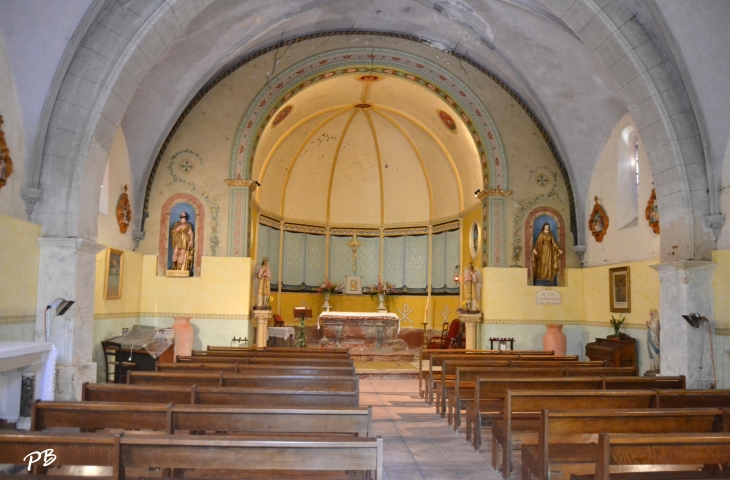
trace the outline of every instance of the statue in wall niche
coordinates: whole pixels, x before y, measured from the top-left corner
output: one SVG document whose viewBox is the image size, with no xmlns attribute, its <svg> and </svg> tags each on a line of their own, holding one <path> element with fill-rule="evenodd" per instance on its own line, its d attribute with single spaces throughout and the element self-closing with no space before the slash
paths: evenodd
<svg viewBox="0 0 730 480">
<path fill-rule="evenodd" d="M 559 263 L 559 259 L 563 252 L 560 248 L 551 230 L 550 224 L 546 222 L 543 225 L 533 247 L 532 253 L 533 271 L 533 285 L 540 285 L 544 286 L 557 285 L 556 277 L 558 273 Z"/>
<path fill-rule="evenodd" d="M 468 311 L 479 312 L 480 281 L 480 275 L 475 269 L 473 262 L 470 262 L 464 270 L 463 281 L 464 281 L 466 309 Z"/>
<path fill-rule="evenodd" d="M 193 226 L 189 221 L 189 217 L 187 212 L 183 211 L 180 214 L 180 220 L 174 224 L 170 232 L 171 241 L 173 250 L 172 261 L 173 262 L 171 270 L 175 270 L 190 271 L 193 263 L 195 246 L 195 238 Z"/>
<path fill-rule="evenodd" d="M 650 369 L 646 373 L 658 374 L 660 371 L 660 321 L 657 309 L 651 309 L 649 313 L 650 315 L 650 320 L 646 322 L 647 328 L 647 347 L 649 355 Z"/>
<path fill-rule="evenodd" d="M 13 164 L 10 155 L 9 149 L 6 142 L 4 133 L 2 129 L 3 119 L 2 115 L 0 115 L 0 188 L 4 186 L 7 182 L 8 177 L 13 173 Z"/>
<path fill-rule="evenodd" d="M 257 296 L 256 307 L 265 308 L 270 308 L 269 302 L 270 292 L 270 280 L 272 276 L 269 266 L 269 262 L 267 257 L 264 257 L 260 266 L 256 273 L 257 283 Z"/>
</svg>

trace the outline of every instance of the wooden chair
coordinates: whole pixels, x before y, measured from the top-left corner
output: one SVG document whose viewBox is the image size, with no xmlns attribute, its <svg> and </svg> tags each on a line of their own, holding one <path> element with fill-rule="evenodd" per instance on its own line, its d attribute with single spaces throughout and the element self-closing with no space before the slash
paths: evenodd
<svg viewBox="0 0 730 480">
<path fill-rule="evenodd" d="M 120 347 L 102 340 L 102 347 L 104 355 L 106 370 L 106 383 L 127 383 L 127 373 L 136 369 L 136 363 L 122 361 L 122 351 Z"/>
<path fill-rule="evenodd" d="M 452 346 L 452 340 L 458 337 L 461 331 L 461 321 L 455 318 L 449 325 L 447 330 L 446 324 L 443 325 L 442 332 L 440 336 L 431 339 L 427 348 L 430 349 L 436 349 L 459 348 Z"/>
</svg>

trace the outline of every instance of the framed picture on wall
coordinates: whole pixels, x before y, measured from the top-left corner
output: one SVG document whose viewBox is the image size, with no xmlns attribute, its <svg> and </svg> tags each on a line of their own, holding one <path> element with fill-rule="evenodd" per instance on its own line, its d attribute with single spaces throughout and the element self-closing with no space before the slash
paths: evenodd
<svg viewBox="0 0 730 480">
<path fill-rule="evenodd" d="M 346 280 L 344 290 L 343 289 L 344 294 L 357 295 L 362 294 L 362 276 L 346 276 Z"/>
<path fill-rule="evenodd" d="M 609 269 L 610 311 L 618 313 L 631 313 L 631 308 L 630 272 L 630 267 L 626 266 Z"/>
<path fill-rule="evenodd" d="M 479 252 L 480 238 L 480 231 L 479 226 L 477 222 L 473 222 L 470 228 L 469 233 L 469 249 L 472 260 L 476 260 L 477 256 Z"/>
<path fill-rule="evenodd" d="M 107 251 L 107 256 L 104 286 L 104 299 L 121 299 L 122 290 L 123 268 L 123 251 L 110 248 Z"/>
</svg>

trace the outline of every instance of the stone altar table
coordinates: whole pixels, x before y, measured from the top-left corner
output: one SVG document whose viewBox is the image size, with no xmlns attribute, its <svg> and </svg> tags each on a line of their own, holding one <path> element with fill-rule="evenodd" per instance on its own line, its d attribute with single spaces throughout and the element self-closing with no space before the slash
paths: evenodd
<svg viewBox="0 0 730 480">
<path fill-rule="evenodd" d="M 30 410 L 32 402 L 36 399 L 47 400 L 54 400 L 54 380 L 57 351 L 53 343 L 37 342 L 12 342 L 0 341 L 0 418 L 13 422 L 17 422 L 17 427 L 21 429 L 30 429 Z"/>
<path fill-rule="evenodd" d="M 379 312 L 322 312 L 318 318 L 317 328 L 323 330 L 323 337 L 339 346 L 349 347 L 353 351 L 363 351 L 375 349 L 382 349 L 385 342 L 395 339 L 400 329 L 399 317 L 395 313 Z"/>
</svg>

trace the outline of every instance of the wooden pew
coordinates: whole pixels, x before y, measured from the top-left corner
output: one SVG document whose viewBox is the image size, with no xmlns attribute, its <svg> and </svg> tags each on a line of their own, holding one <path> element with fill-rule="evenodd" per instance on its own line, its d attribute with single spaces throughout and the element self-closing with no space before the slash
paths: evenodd
<svg viewBox="0 0 730 480">
<path fill-rule="evenodd" d="M 317 375 L 332 376 L 355 375 L 355 370 L 354 366 L 320 366 L 298 365 L 254 364 L 230 364 L 208 363 L 163 363 L 157 362 L 157 371 L 164 372 L 176 372 L 180 373 L 187 372 L 193 373 L 218 372 L 245 374 L 278 375 Z"/>
<path fill-rule="evenodd" d="M 461 397 L 468 398 L 473 397 L 474 382 L 478 374 L 488 374 L 495 369 L 488 367 L 473 366 L 457 364 L 453 366 L 455 370 L 454 381 L 444 380 L 442 388 L 445 392 L 443 408 L 447 409 L 449 424 L 457 431 L 461 422 Z M 568 365 L 536 368 L 522 367 L 514 367 L 525 372 L 533 370 L 536 376 L 555 377 L 616 376 L 620 377 L 636 375 L 636 367 L 588 367 Z M 445 364 L 445 368 L 450 368 Z"/>
<path fill-rule="evenodd" d="M 272 357 L 268 356 L 261 357 L 255 356 L 198 356 L 194 357 L 190 356 L 177 356 L 177 363 L 220 363 L 260 364 L 295 365 L 318 366 L 352 366 L 354 362 L 349 358 L 330 358 L 308 357 L 305 358 L 293 356 Z"/>
<path fill-rule="evenodd" d="M 226 351 L 237 352 L 244 351 L 262 351 L 285 352 L 298 353 L 296 352 L 317 353 L 349 353 L 349 348 L 310 348 L 288 347 L 266 347 L 262 348 L 256 347 L 244 347 L 222 346 L 213 346 L 209 345 L 205 350 L 211 352 Z"/>
<path fill-rule="evenodd" d="M 659 390 L 657 393 L 657 408 L 697 408 L 720 407 L 730 407 L 730 390 L 721 390 L 709 389 L 707 390 Z"/>
<path fill-rule="evenodd" d="M 194 385 L 205 386 L 277 389 L 288 389 L 334 391 L 357 391 L 359 387 L 359 380 L 357 376 L 319 376 L 297 375 L 250 375 L 215 373 L 173 373 L 151 372 L 130 372 L 127 378 L 127 383 L 134 385 L 182 385 L 189 386 Z"/>
<path fill-rule="evenodd" d="M 481 421 L 483 415 L 488 414 L 495 416 L 499 416 L 503 410 L 505 393 L 509 390 L 603 390 L 604 380 L 599 377 L 571 378 L 532 378 L 522 379 L 496 378 L 484 377 L 480 375 L 475 380 L 474 398 L 470 401 L 465 401 L 467 438 L 471 438 L 474 450 L 478 451 L 481 440 Z"/>
<path fill-rule="evenodd" d="M 522 445 L 522 480 L 528 480 L 534 476 L 539 479 L 548 479 L 556 476 L 557 471 L 563 479 L 569 474 L 595 470 L 595 463 L 598 454 L 596 441 L 598 433 L 702 433 L 719 432 L 726 428 L 726 414 L 720 409 L 630 409 L 584 410 L 542 410 L 537 445 Z"/>
<path fill-rule="evenodd" d="M 194 405 L 115 403 L 103 402 L 48 402 L 38 401 L 33 404 L 31 419 L 31 431 L 75 428 L 88 431 L 107 429 L 140 430 L 153 430 L 173 434 L 179 431 L 209 431 L 223 433 L 270 434 L 274 433 L 313 434 L 345 434 L 363 437 L 372 435 L 372 407 L 317 409 L 293 409 L 251 408 L 220 406 Z"/>
<path fill-rule="evenodd" d="M 674 434 L 614 434 L 600 433 L 598 439 L 598 455 L 595 471 L 595 480 L 608 480 L 615 477 L 610 474 L 611 466 L 643 466 L 708 465 L 730 465 L 730 434 L 724 433 L 702 434 L 692 433 Z M 691 478 L 709 478 L 708 473 L 698 473 Z M 630 478 L 643 477 L 640 474 L 624 476 Z M 668 475 L 653 475 L 653 478 L 666 478 Z M 728 478 L 727 470 L 721 478 Z"/>
<path fill-rule="evenodd" d="M 503 407 L 499 420 L 492 421 L 492 455 L 493 467 L 497 470 L 499 463 L 498 450 L 502 448 L 502 465 L 511 466 L 513 440 L 517 439 L 521 445 L 533 445 L 538 443 L 538 434 L 540 426 L 539 417 L 541 410 L 546 409 L 594 410 L 611 408 L 644 409 L 653 407 L 656 393 L 652 390 L 608 390 L 586 391 L 548 391 L 507 391 L 504 396 Z M 509 476 L 509 467 L 502 472 Z"/>
<path fill-rule="evenodd" d="M 339 407 L 359 407 L 359 391 L 314 391 L 292 390 L 274 390 L 254 388 L 177 386 L 98 384 L 84 383 L 82 391 L 82 401 L 191 404 L 253 406 L 310 408 Z"/>
<path fill-rule="evenodd" d="M 242 478 L 242 471 L 288 471 L 292 472 L 309 471 L 342 471 L 351 470 L 372 471 L 377 479 L 382 479 L 382 459 L 383 447 L 382 438 L 301 437 L 292 442 L 292 437 L 240 438 L 228 436 L 134 436 L 102 434 L 54 434 L 33 432 L 29 433 L 0 433 L 0 463 L 11 464 L 25 464 L 23 458 L 30 452 L 53 448 L 56 456 L 56 464 L 109 466 L 113 468 L 113 480 L 124 480 L 126 468 L 194 469 L 203 473 L 207 470 L 215 472 L 217 478 Z"/>
<path fill-rule="evenodd" d="M 432 355 L 438 354 L 445 355 L 452 355 L 456 354 L 465 355 L 473 354 L 480 355 L 490 354 L 494 355 L 511 354 L 515 354 L 517 355 L 521 353 L 533 355 L 554 355 L 554 351 L 511 351 L 489 350 L 441 349 L 421 349 L 419 356 L 419 396 L 424 397 L 425 391 L 423 383 L 425 379 L 424 361 L 430 360 Z"/>
<path fill-rule="evenodd" d="M 434 367 L 442 367 L 444 361 L 448 359 L 456 361 L 478 361 L 483 360 L 489 363 L 509 361 L 508 364 L 511 365 L 515 362 L 521 362 L 544 361 L 550 364 L 553 362 L 563 363 L 568 362 L 578 362 L 578 356 L 565 356 L 557 357 L 553 355 L 533 355 L 511 354 L 506 353 L 496 356 L 493 354 L 485 354 L 483 355 L 471 353 L 462 355 L 444 354 L 440 354 L 431 355 L 429 366 L 429 373 L 425 388 L 425 394 L 429 405 L 433 405 L 433 389 L 435 385 L 435 376 L 434 372 L 439 370 Z M 515 366 L 523 366 L 519 363 L 514 363 Z"/>
<path fill-rule="evenodd" d="M 191 356 L 194 358 L 201 357 L 247 357 L 278 358 L 282 357 L 289 358 L 321 358 L 344 359 L 350 359 L 349 353 L 319 353 L 299 352 L 285 351 L 287 352 L 267 351 L 257 350 L 259 351 L 233 352 L 235 351 L 193 351 Z"/>
</svg>

